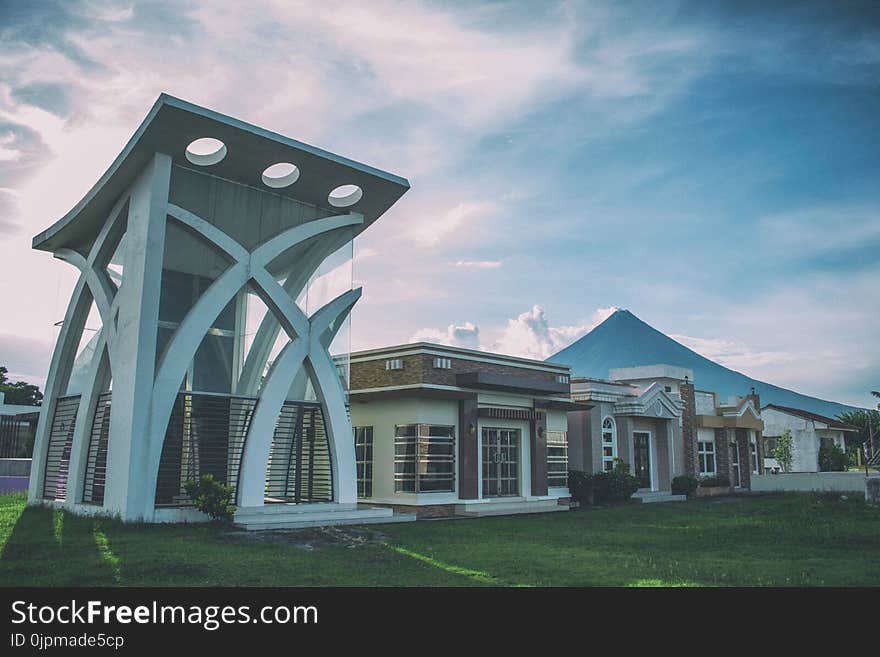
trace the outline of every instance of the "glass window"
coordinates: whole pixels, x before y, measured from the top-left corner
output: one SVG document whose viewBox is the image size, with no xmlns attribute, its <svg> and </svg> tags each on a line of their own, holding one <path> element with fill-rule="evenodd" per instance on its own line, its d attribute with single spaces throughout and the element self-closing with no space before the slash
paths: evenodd
<svg viewBox="0 0 880 657">
<path fill-rule="evenodd" d="M 614 460 L 617 456 L 617 450 L 616 427 L 614 420 L 610 416 L 604 418 L 602 426 L 602 466 L 604 471 L 609 472 L 613 470 L 614 466 Z"/>
<path fill-rule="evenodd" d="M 419 424 L 397 425 L 395 431 L 395 451 L 394 468 L 395 492 L 453 492 L 455 483 L 455 439 L 453 426 Z"/>
<path fill-rule="evenodd" d="M 752 471 L 755 475 L 759 473 L 759 467 L 757 450 L 757 446 L 756 442 L 750 442 L 750 450 L 752 466 Z"/>
<path fill-rule="evenodd" d="M 548 487 L 567 487 L 568 483 L 568 469 L 567 436 L 565 431 L 546 431 L 547 445 L 547 475 Z"/>
<path fill-rule="evenodd" d="M 358 498 L 368 498 L 372 496 L 373 454 L 373 426 L 365 426 L 363 427 L 353 427 L 354 435 L 356 458 L 357 484 L 357 494 Z"/>
<path fill-rule="evenodd" d="M 700 473 L 702 475 L 716 475 L 715 454 L 715 446 L 714 442 L 704 441 L 698 442 L 698 450 Z"/>
</svg>

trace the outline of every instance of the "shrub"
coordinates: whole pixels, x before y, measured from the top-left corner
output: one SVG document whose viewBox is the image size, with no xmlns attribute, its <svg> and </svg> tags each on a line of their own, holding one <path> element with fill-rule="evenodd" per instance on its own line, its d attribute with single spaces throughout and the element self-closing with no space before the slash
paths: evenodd
<svg viewBox="0 0 880 657">
<path fill-rule="evenodd" d="M 831 445 L 827 446 L 822 446 L 819 451 L 819 455 L 818 459 L 820 471 L 829 472 L 845 471 L 848 469 L 849 459 L 845 451 L 836 445 Z"/>
<path fill-rule="evenodd" d="M 582 471 L 569 471 L 569 488 L 572 498 L 585 505 L 606 502 L 616 502 L 628 500 L 638 488 L 638 480 L 629 474 L 629 465 L 617 458 L 612 472 L 587 473 Z"/>
<path fill-rule="evenodd" d="M 227 521 L 232 519 L 236 507 L 232 503 L 233 488 L 215 480 L 213 475 L 205 474 L 197 481 L 190 480 L 185 483 L 185 490 L 193 500 L 196 508 L 210 516 L 214 520 Z"/>
<path fill-rule="evenodd" d="M 729 478 L 721 476 L 712 476 L 708 477 L 703 477 L 698 480 L 699 486 L 707 488 L 710 487 L 729 487 L 730 483 Z"/>
<path fill-rule="evenodd" d="M 569 471 L 568 478 L 569 490 L 573 499 L 583 505 L 589 505 L 593 504 L 593 475 L 582 471 Z"/>
<path fill-rule="evenodd" d="M 614 502 L 628 500 L 639 488 L 638 480 L 630 474 L 630 465 L 619 458 L 615 460 L 613 470 L 609 472 L 600 472 L 593 475 L 593 494 L 596 502 Z"/>
<path fill-rule="evenodd" d="M 676 476 L 671 483 L 671 493 L 679 495 L 686 495 L 691 498 L 700 484 L 696 478 L 688 476 Z"/>
</svg>

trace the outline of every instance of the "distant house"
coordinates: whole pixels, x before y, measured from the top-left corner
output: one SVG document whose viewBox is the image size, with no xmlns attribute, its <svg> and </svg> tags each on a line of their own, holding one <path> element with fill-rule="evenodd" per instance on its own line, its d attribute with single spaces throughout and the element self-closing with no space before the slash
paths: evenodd
<svg viewBox="0 0 880 657">
<path fill-rule="evenodd" d="M 716 393 L 694 390 L 693 370 L 665 364 L 610 369 L 609 380 L 577 377 L 571 379 L 572 401 L 593 405 L 589 410 L 576 409 L 568 413 L 569 435 L 569 460 L 571 469 L 592 472 L 609 471 L 617 458 L 629 463 L 641 487 L 635 496 L 646 501 L 669 499 L 672 478 L 681 475 L 715 479 L 734 491 L 750 489 L 752 474 L 761 474 L 761 436 L 764 426 L 761 417 L 759 397 L 754 393 L 721 401 Z"/>
<path fill-rule="evenodd" d="M 845 422 L 800 409 L 771 404 L 767 404 L 761 409 L 765 427 L 763 438 L 765 458 L 765 469 L 770 470 L 779 470 L 779 464 L 771 456 L 776 447 L 778 438 L 783 435 L 786 429 L 790 431 L 793 441 L 793 453 L 792 472 L 819 472 L 819 450 L 821 446 L 835 445 L 845 450 L 845 434 L 858 432 L 858 428 Z"/>
<path fill-rule="evenodd" d="M 0 392 L 0 458 L 30 458 L 37 423 L 41 408 L 27 405 L 7 404 L 5 400 L 5 393 Z"/>
<path fill-rule="evenodd" d="M 0 391 L 0 493 L 27 490 L 29 478 L 30 459 L 38 420 L 40 415 L 40 407 L 5 403 L 5 394 Z"/>
</svg>

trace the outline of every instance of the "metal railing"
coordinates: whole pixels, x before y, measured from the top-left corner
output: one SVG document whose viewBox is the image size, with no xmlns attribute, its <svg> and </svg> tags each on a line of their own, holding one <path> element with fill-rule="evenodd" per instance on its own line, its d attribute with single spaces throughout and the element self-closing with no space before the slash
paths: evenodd
<svg viewBox="0 0 880 657">
<path fill-rule="evenodd" d="M 99 394 L 90 432 L 83 488 L 83 503 L 103 506 L 106 481 L 107 458 L 112 394 L 110 391 Z"/>
<path fill-rule="evenodd" d="M 266 501 L 291 503 L 314 502 L 328 502 L 333 500 L 332 460 L 320 404 L 301 401 L 286 401 L 277 420 L 270 453 L 266 476 Z"/>
<path fill-rule="evenodd" d="M 251 418 L 257 402 L 256 398 L 207 393 L 181 392 L 176 399 L 167 428 L 158 472 L 155 502 L 156 507 L 169 506 L 173 507 L 190 506 L 194 503 L 185 490 L 185 484 L 210 473 L 218 481 L 236 489 L 244 443 Z"/>
<path fill-rule="evenodd" d="M 25 413 L 13 415 L 0 415 L 0 458 L 31 458 L 39 415 L 39 411 L 32 413 Z"/>
<path fill-rule="evenodd" d="M 46 456 L 45 471 L 43 486 L 43 499 L 49 500 L 62 501 L 66 500 L 70 457 L 80 399 L 80 394 L 57 398 L 50 431 L 49 443 Z"/>
</svg>

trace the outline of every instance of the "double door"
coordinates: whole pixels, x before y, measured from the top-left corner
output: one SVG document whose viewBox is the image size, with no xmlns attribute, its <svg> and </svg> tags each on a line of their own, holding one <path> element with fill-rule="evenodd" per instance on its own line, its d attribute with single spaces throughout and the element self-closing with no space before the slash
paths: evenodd
<svg viewBox="0 0 880 657">
<path fill-rule="evenodd" d="M 520 430 L 508 429 L 484 427 L 482 431 L 482 497 L 518 496 L 520 491 L 519 481 L 520 461 Z"/>
</svg>

